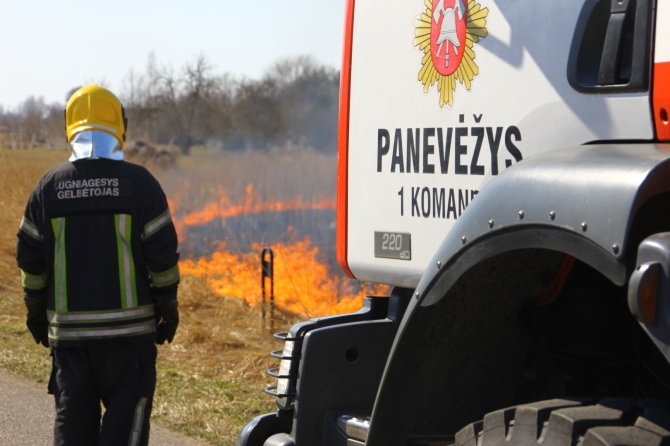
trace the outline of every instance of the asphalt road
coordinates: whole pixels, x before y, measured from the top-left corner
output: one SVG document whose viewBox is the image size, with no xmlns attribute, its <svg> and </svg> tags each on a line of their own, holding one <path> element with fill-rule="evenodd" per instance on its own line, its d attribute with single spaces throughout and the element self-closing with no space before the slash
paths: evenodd
<svg viewBox="0 0 670 446">
<path fill-rule="evenodd" d="M 7 446 L 51 446 L 53 441 L 52 431 L 53 427 L 54 407 L 53 396 L 46 394 L 46 384 L 38 384 L 0 370 L 0 445 Z M 189 438 L 152 423 L 149 446 L 207 446 L 207 443 Z"/>
</svg>

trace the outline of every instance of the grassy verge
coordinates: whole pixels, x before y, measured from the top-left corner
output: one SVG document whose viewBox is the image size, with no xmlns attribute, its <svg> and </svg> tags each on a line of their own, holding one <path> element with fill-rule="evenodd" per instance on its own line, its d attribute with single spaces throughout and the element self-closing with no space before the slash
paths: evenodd
<svg viewBox="0 0 670 446">
<path fill-rule="evenodd" d="M 50 360 L 47 349 L 35 343 L 27 331 L 23 318 L 17 316 L 17 306 L 15 301 L 19 301 L 18 296 L 10 296 L 4 292 L 0 302 L 0 324 L 0 367 L 13 373 L 45 384 L 49 378 Z"/>
<path fill-rule="evenodd" d="M 234 379 L 225 379 L 194 373 L 174 363 L 159 363 L 158 378 L 159 383 L 158 394 L 154 403 L 154 419 L 160 423 L 189 435 L 198 437 L 217 445 L 230 445 L 234 444 L 241 427 L 259 413 L 272 411 L 269 397 L 259 392 L 259 388 L 251 383 Z"/>
</svg>

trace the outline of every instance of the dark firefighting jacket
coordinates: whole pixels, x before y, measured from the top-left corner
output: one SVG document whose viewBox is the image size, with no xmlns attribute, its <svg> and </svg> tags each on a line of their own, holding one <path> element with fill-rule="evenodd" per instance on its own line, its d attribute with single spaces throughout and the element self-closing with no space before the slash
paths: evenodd
<svg viewBox="0 0 670 446">
<path fill-rule="evenodd" d="M 156 328 L 154 304 L 175 299 L 179 280 L 177 238 L 165 195 L 156 179 L 143 167 L 128 162 L 103 159 L 84 159 L 54 166 L 40 180 L 31 194 L 18 232 L 17 262 L 21 272 L 24 291 L 29 296 L 46 300 L 50 346 L 90 345 L 101 341 L 154 337 Z"/>
</svg>

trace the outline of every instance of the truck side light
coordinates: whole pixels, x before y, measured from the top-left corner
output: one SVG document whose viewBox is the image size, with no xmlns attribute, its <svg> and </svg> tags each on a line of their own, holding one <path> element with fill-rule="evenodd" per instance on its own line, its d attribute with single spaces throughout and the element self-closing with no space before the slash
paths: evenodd
<svg viewBox="0 0 670 446">
<path fill-rule="evenodd" d="M 657 300 L 659 289 L 659 281 L 661 266 L 659 263 L 644 263 L 638 267 L 636 271 L 632 274 L 630 281 L 628 301 L 631 310 L 641 322 L 649 326 L 656 326 L 657 314 Z"/>
</svg>

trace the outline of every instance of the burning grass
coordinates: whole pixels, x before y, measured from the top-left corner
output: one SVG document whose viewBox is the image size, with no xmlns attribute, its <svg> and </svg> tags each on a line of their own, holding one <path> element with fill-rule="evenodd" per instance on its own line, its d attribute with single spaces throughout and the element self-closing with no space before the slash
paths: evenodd
<svg viewBox="0 0 670 446">
<path fill-rule="evenodd" d="M 361 306 L 365 294 L 379 294 L 380 290 L 365 286 L 357 287 L 355 283 L 346 278 L 331 272 L 326 264 L 319 260 L 319 248 L 313 245 L 308 238 L 291 243 L 275 243 L 273 247 L 275 267 L 274 301 L 278 307 L 291 313 L 310 316 L 323 316 L 357 311 Z M 259 289 L 261 278 L 257 253 L 261 251 L 261 246 L 257 244 L 252 246 L 251 252 L 240 255 L 233 254 L 225 248 L 217 251 L 210 256 L 181 262 L 180 267 L 183 274 L 204 278 L 212 291 L 218 295 L 236 297 L 253 306 L 257 306 L 261 303 L 262 295 Z"/>
<path fill-rule="evenodd" d="M 175 168 L 154 171 L 166 191 L 182 241 L 182 281 L 179 292 L 181 323 L 174 343 L 159 348 L 158 389 L 154 404 L 154 420 L 219 445 L 232 445 L 243 424 L 258 414 L 273 410 L 273 399 L 260 391 L 272 381 L 263 371 L 278 364 L 267 353 L 281 347 L 263 326 L 259 304 L 261 299 L 260 248 L 268 245 L 274 250 L 275 290 L 274 329 L 285 332 L 294 323 L 307 317 L 358 310 L 365 292 L 382 292 L 367 289 L 333 271 L 334 258 L 322 241 L 334 228 L 333 193 L 335 186 L 335 157 L 315 153 L 282 151 L 265 154 L 254 152 L 223 153 L 213 156 L 203 149 L 195 149 L 189 158 L 179 158 Z M 0 205 L 4 211 L 0 216 L 0 334 L 2 354 L 0 366 L 39 381 L 46 381 L 50 365 L 46 351 L 34 344 L 24 325 L 24 312 L 18 275 L 15 263 L 15 235 L 28 195 L 37 180 L 47 168 L 68 158 L 64 151 L 0 151 Z"/>
<path fill-rule="evenodd" d="M 170 198 L 174 219 L 180 236 L 183 259 L 180 266 L 182 274 L 205 278 L 212 293 L 219 296 L 236 297 L 255 307 L 261 302 L 259 253 L 265 245 L 274 251 L 274 278 L 275 302 L 281 309 L 304 316 L 323 316 L 359 310 L 365 294 L 384 292 L 383 288 L 366 287 L 343 276 L 334 266 L 334 158 L 309 152 L 289 155 L 283 151 L 261 156 L 256 152 L 228 153 L 215 162 L 194 164 L 209 172 L 209 176 L 200 174 L 186 178 L 192 189 L 181 187 Z M 203 181 L 204 177 L 207 186 L 193 187 L 193 181 Z M 172 186 L 171 178 L 166 178 L 167 188 Z M 202 245 L 210 246 L 203 256 Z M 226 171 L 214 169 L 216 164 Z"/>
</svg>

